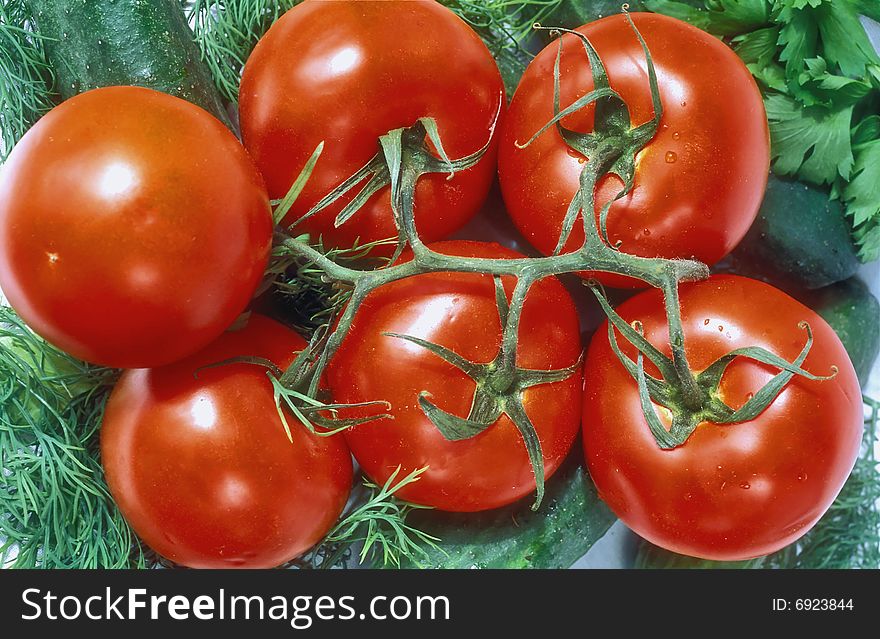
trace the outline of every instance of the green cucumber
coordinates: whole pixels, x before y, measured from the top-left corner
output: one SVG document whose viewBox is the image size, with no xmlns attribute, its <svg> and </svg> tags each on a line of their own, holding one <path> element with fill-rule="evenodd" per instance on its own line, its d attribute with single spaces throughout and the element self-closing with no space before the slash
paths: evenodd
<svg viewBox="0 0 880 639">
<path fill-rule="evenodd" d="M 47 55 L 54 72 L 59 93 L 65 99 L 94 88 L 118 85 L 137 85 L 165 92 L 197 104 L 231 127 L 231 122 L 209 72 L 203 63 L 180 2 L 175 0 L 26 0 L 40 35 L 48 39 L 45 44 Z"/>
<path fill-rule="evenodd" d="M 857 278 L 852 278 L 821 289 L 807 292 L 798 297 L 825 319 L 838 335 L 850 356 L 860 382 L 864 387 L 880 349 L 880 304 L 862 281 Z"/>
<path fill-rule="evenodd" d="M 510 506 L 481 513 L 448 513 L 437 511 L 416 511 L 411 514 L 408 523 L 440 539 L 437 549 L 428 549 L 428 556 L 418 567 L 441 568 L 569 568 L 601 537 L 615 521 L 615 517 L 600 499 L 580 460 L 579 451 L 566 461 L 547 484 L 544 502 L 537 512 L 531 511 L 532 495 Z"/>
<path fill-rule="evenodd" d="M 860 265 L 842 204 L 835 200 L 829 200 L 827 191 L 795 180 L 784 179 L 771 175 L 768 182 L 766 194 L 755 222 L 741 243 L 731 255 L 724 269 L 760 279 L 785 289 L 816 289 L 847 279 L 855 274 Z"/>
</svg>

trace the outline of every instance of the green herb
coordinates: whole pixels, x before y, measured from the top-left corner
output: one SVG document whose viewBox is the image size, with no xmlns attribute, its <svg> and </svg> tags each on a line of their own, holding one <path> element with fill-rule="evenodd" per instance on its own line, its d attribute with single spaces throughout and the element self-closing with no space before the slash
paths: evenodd
<svg viewBox="0 0 880 639">
<path fill-rule="evenodd" d="M 381 487 L 365 479 L 362 494 L 356 496 L 347 515 L 343 517 L 306 559 L 305 567 L 331 568 L 339 565 L 350 556 L 353 548 L 359 548 L 358 563 L 370 566 L 400 566 L 402 560 L 418 565 L 420 561 L 428 559 L 427 546 L 436 551 L 438 539 L 406 523 L 407 515 L 414 510 L 423 510 L 427 507 L 402 502 L 393 495 L 400 489 L 419 480 L 421 475 L 427 468 L 418 469 L 397 480 L 402 468 L 398 467 Z"/>
<path fill-rule="evenodd" d="M 832 184 L 832 195 L 843 202 L 862 261 L 880 259 L 880 129 L 877 125 L 880 100 L 880 61 L 858 16 L 864 15 L 880 20 L 880 4 L 872 0 L 690 0 L 686 3 L 672 0 L 642 0 L 647 9 L 679 18 L 726 39 L 735 48 L 763 90 L 771 134 L 774 171 L 816 184 Z"/>
<path fill-rule="evenodd" d="M 144 566 L 148 559 L 110 498 L 99 461 L 97 430 L 109 390 L 116 377 L 115 371 L 84 364 L 49 345 L 27 329 L 11 309 L 0 307 L 0 456 L 3 468 L 0 483 L 0 565 L 27 568 L 83 568 Z"/>
<path fill-rule="evenodd" d="M 512 95 L 524 70 L 533 57 L 527 46 L 528 41 L 533 37 L 533 25 L 548 19 L 556 12 L 564 0 L 442 0 L 440 1 L 472 26 L 484 41 L 496 60 L 509 95 Z"/>
<path fill-rule="evenodd" d="M 216 84 L 224 98 L 234 103 L 238 100 L 240 73 L 248 56 L 260 38 L 277 18 L 302 0 L 183 0 L 203 58 L 209 68 Z"/>
<path fill-rule="evenodd" d="M 14 145 L 35 122 L 39 117 L 53 107 L 53 76 L 44 52 L 42 39 L 30 30 L 29 15 L 22 0 L 1 0 L 0 5 L 0 141 L 0 162 L 4 161 Z"/>
</svg>

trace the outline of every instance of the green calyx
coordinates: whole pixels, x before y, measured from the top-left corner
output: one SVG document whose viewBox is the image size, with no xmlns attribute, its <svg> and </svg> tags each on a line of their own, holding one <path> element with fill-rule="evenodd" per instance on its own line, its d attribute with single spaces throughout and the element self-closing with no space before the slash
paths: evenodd
<svg viewBox="0 0 880 639">
<path fill-rule="evenodd" d="M 421 346 L 463 372 L 476 382 L 476 389 L 468 416 L 463 418 L 443 410 L 430 401 L 431 394 L 422 391 L 418 399 L 421 409 L 447 440 L 456 441 L 475 437 L 497 422 L 502 415 L 507 415 L 519 432 L 526 447 L 535 476 L 537 493 L 532 509 L 539 507 L 544 495 L 544 463 L 540 440 L 523 404 L 524 392 L 530 387 L 566 380 L 580 369 L 581 361 L 563 369 L 549 370 L 522 369 L 515 365 L 515 357 L 516 339 L 503 339 L 498 354 L 491 362 L 484 364 L 471 362 L 445 347 L 408 335 L 386 333 L 387 336 L 402 339 Z M 507 328 L 510 324 L 510 308 L 500 278 L 495 277 L 496 300 L 504 338 L 508 336 Z"/>
<path fill-rule="evenodd" d="M 817 376 L 802 368 L 813 342 L 812 330 L 805 321 L 798 324 L 808 335 L 805 344 L 798 356 L 791 362 L 761 347 L 749 347 L 732 350 L 695 375 L 687 368 L 688 380 L 682 380 L 674 362 L 645 339 L 640 322 L 628 324 L 611 308 L 602 292 L 597 287 L 592 287 L 593 292 L 608 317 L 608 339 L 614 353 L 637 383 L 642 409 L 651 432 L 660 447 L 664 449 L 676 448 L 684 443 L 700 423 L 707 422 L 724 425 L 746 422 L 755 418 L 769 406 L 793 377 L 798 376 L 811 380 L 826 380 L 835 376 L 838 370 L 834 366 L 829 376 Z M 778 368 L 779 372 L 739 409 L 734 409 L 724 402 L 719 391 L 721 380 L 729 365 L 738 358 L 744 358 Z M 617 340 L 617 331 L 638 350 L 635 362 L 623 352 Z M 655 406 L 660 406 L 669 411 L 671 418 L 670 428 L 665 427 L 657 413 Z M 655 366 L 659 373 L 659 377 L 650 376 L 645 369 L 645 357 Z M 686 396 L 684 389 L 691 382 L 696 390 L 696 401 Z"/>
<path fill-rule="evenodd" d="M 553 254 L 558 256 L 568 240 L 578 215 L 582 215 L 585 225 L 591 221 L 592 201 L 594 191 L 600 177 L 615 174 L 623 183 L 623 189 L 600 211 L 599 228 L 603 242 L 610 244 L 607 233 L 607 219 L 611 204 L 631 191 L 634 184 L 636 155 L 655 135 L 663 113 L 655 71 L 649 49 L 629 15 L 625 14 L 643 50 L 647 65 L 654 116 L 647 123 L 633 126 L 628 106 L 619 94 L 612 90 L 605 67 L 595 49 L 586 36 L 573 30 L 535 25 L 535 28 L 557 34 L 565 33 L 573 35 L 581 41 L 591 68 L 593 89 L 564 109 L 560 109 L 560 62 L 564 43 L 560 37 L 554 67 L 554 117 L 535 133 L 529 141 L 519 147 L 523 149 L 553 126 L 567 145 L 590 161 L 581 172 L 580 188 L 567 210 L 559 240 Z M 562 125 L 562 119 L 590 105 L 594 104 L 594 118 L 593 131 L 589 133 L 576 132 Z"/>
<path fill-rule="evenodd" d="M 429 173 L 447 173 L 450 180 L 457 171 L 466 170 L 479 162 L 487 150 L 494 131 L 494 123 L 484 146 L 467 156 L 453 160 L 449 159 L 443 147 L 436 121 L 429 117 L 423 117 L 410 127 L 391 130 L 379 138 L 379 151 L 364 166 L 326 195 L 307 212 L 292 224 L 291 229 L 350 194 L 355 193 L 337 215 L 333 226 L 339 227 L 353 217 L 374 195 L 387 186 L 391 187 L 391 207 L 398 234 L 397 247 L 391 261 L 395 261 L 408 243 L 412 245 L 421 243 L 415 228 L 413 210 L 415 186 L 419 178 Z M 312 168 L 323 148 L 323 142 L 309 161 Z M 295 182 L 291 190 L 295 199 L 303 187 Z M 432 144 L 439 156 L 434 155 L 427 142 Z M 495 117 L 496 122 L 501 107 Z"/>
<path fill-rule="evenodd" d="M 381 419 L 394 417 L 387 413 L 367 415 L 362 417 L 344 418 L 339 416 L 339 412 L 377 407 L 390 411 L 391 405 L 381 400 L 346 404 L 334 403 L 327 403 L 307 392 L 314 369 L 311 365 L 311 355 L 324 337 L 321 331 L 315 333 L 309 347 L 298 353 L 294 361 L 286 371 L 281 369 L 272 361 L 264 358 L 251 356 L 238 356 L 197 368 L 194 375 L 197 379 L 202 371 L 223 366 L 238 364 L 247 364 L 264 368 L 273 389 L 273 396 L 279 418 L 289 441 L 295 441 L 284 409 L 287 408 L 308 431 L 317 436 L 331 436 L 358 425 Z"/>
</svg>

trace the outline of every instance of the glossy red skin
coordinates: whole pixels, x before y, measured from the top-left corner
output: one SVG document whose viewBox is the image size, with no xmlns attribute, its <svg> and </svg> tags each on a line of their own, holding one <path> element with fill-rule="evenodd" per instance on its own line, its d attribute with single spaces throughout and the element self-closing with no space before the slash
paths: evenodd
<svg viewBox="0 0 880 639">
<path fill-rule="evenodd" d="M 145 88 L 113 87 L 90 91 L 68 100 L 48 113 L 17 144 L 4 168 L 0 182 L 0 284 L 10 303 L 30 327 L 53 344 L 79 358 L 106 366 L 131 368 L 163 365 L 195 352 L 220 335 L 246 307 L 265 269 L 271 242 L 272 225 L 268 198 L 260 176 L 236 138 L 213 116 L 186 101 Z"/>
<path fill-rule="evenodd" d="M 602 498 L 630 528 L 653 543 L 678 553 L 715 560 L 741 560 L 765 555 L 792 543 L 809 530 L 829 507 L 852 470 L 859 448 L 863 427 L 861 394 L 855 372 L 838 337 L 822 318 L 782 292 L 766 284 L 738 276 L 713 276 L 710 280 L 681 287 L 681 301 L 688 359 L 696 371 L 733 349 L 759 345 L 792 361 L 804 346 L 807 336 L 797 323 L 808 321 L 816 339 L 803 367 L 816 374 L 828 376 L 835 365 L 839 373 L 831 380 L 813 382 L 796 376 L 754 421 L 724 426 L 703 422 L 682 446 L 663 452 L 651 435 L 639 404 L 637 386 L 610 349 L 606 325 L 596 331 L 585 362 L 584 445 L 590 473 Z M 720 397 L 735 409 L 741 406 L 779 370 L 739 358 L 732 363 L 721 382 Z M 657 346 L 669 344 L 661 295 L 653 289 L 628 300 L 617 309 L 625 321 L 641 320 L 649 340 Z M 634 358 L 634 348 L 623 349 Z"/>
<path fill-rule="evenodd" d="M 764 194 L 769 167 L 769 134 L 760 92 L 747 68 L 730 48 L 714 37 L 686 23 L 658 14 L 631 14 L 647 43 L 655 65 L 664 112 L 658 133 L 637 156 L 634 189 L 610 208 L 607 227 L 611 244 L 621 241 L 621 251 L 646 257 L 693 258 L 711 265 L 731 251 L 742 238 L 755 218 Z M 569 148 L 554 127 L 522 150 L 515 143 L 524 143 L 553 117 L 553 69 L 559 45 L 555 41 L 538 54 L 523 75 L 502 127 L 499 154 L 499 176 L 505 203 L 518 230 L 540 251 L 549 255 L 557 245 L 565 212 L 577 189 L 585 158 Z M 637 38 L 623 15 L 613 15 L 578 28 L 594 45 L 606 67 L 612 89 L 618 92 L 629 106 L 633 124 L 639 125 L 653 118 L 646 62 Z M 565 36 L 561 67 L 561 106 L 567 106 L 594 88 L 582 43 L 570 34 Z M 614 176 L 600 181 L 596 198 L 596 213 L 621 190 L 622 182 Z M 590 132 L 593 126 L 593 106 L 566 117 L 562 124 L 575 131 Z M 642 286 L 635 279 L 601 273 L 591 275 L 612 286 Z M 577 222 L 565 250 L 571 251 L 583 244 L 582 221 Z"/>
<path fill-rule="evenodd" d="M 203 568 L 267 568 L 280 565 L 303 553 L 321 539 L 336 521 L 346 502 L 352 482 L 352 461 L 342 436 L 320 437 L 309 433 L 289 412 L 287 416 L 294 442 L 288 440 L 276 410 L 270 382 L 263 367 L 244 364 L 225 365 L 194 372 L 204 366 L 238 356 L 255 356 L 269 359 L 283 368 L 292 361 L 294 352 L 306 347 L 304 340 L 289 329 L 262 316 L 252 315 L 246 328 L 225 334 L 205 349 L 183 361 L 165 367 L 125 371 L 111 395 L 101 429 L 101 453 L 107 481 L 114 500 L 139 537 L 162 556 L 185 566 Z"/>
<path fill-rule="evenodd" d="M 466 375 L 423 348 L 382 334 L 396 332 L 419 337 L 447 347 L 474 362 L 490 362 L 497 354 L 501 335 L 492 277 L 486 275 L 435 273 L 412 277 L 377 289 L 364 302 L 346 339 L 332 361 L 327 375 L 335 400 L 353 402 L 381 399 L 391 402 L 394 420 L 383 420 L 356 427 L 346 432 L 346 440 L 360 465 L 373 480 L 382 484 L 400 464 L 404 473 L 429 465 L 419 481 L 403 488 L 398 495 L 405 500 L 449 511 L 477 511 L 500 507 L 532 493 L 536 484 L 524 443 L 514 425 L 505 415 L 481 434 L 467 440 L 449 442 L 424 414 L 416 401 L 421 391 L 429 391 L 437 406 L 454 414 L 468 416 L 475 385 Z M 578 316 L 568 293 L 554 277 L 535 283 L 526 300 L 520 326 L 519 366 L 538 369 L 563 368 L 577 361 L 581 349 Z M 530 388 L 525 394 L 525 407 L 541 440 L 547 477 L 555 471 L 571 447 L 579 426 L 581 379 L 578 373 L 564 381 Z M 518 253 L 495 244 L 453 240 L 432 246 L 444 254 L 499 258 L 522 257 Z M 514 282 L 504 280 L 509 298 Z"/>
<path fill-rule="evenodd" d="M 379 151 L 378 138 L 391 130 L 411 126 L 421 117 L 435 117 L 444 147 L 450 158 L 461 158 L 480 149 L 489 138 L 493 121 L 506 104 L 502 79 L 491 54 L 474 31 L 450 11 L 436 2 L 387 1 L 367 2 L 346 0 L 331 2 L 305 1 L 284 14 L 258 43 L 244 68 L 240 94 L 240 116 L 243 140 L 264 175 L 272 198 L 283 197 L 320 141 L 327 143 L 307 185 L 284 221 L 292 224 L 332 189 L 359 169 Z M 443 238 L 466 223 L 481 207 L 495 174 L 496 135 L 489 150 L 477 165 L 448 179 L 446 174 L 424 175 L 417 184 L 415 204 L 417 228 L 425 242 Z M 354 217 L 336 230 L 332 224 L 343 204 L 334 205 L 296 228 L 323 237 L 326 245 L 341 246 L 396 237 L 387 187 L 376 193 Z M 394 246 L 376 250 L 391 254 Z"/>
</svg>

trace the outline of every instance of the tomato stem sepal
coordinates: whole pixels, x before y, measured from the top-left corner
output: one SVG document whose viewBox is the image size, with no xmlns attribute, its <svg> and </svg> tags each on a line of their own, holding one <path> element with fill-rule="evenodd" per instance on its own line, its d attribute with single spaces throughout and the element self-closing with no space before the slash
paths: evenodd
<svg viewBox="0 0 880 639">
<path fill-rule="evenodd" d="M 609 320 L 607 326 L 609 343 L 616 356 L 637 383 L 642 410 L 651 432 L 660 448 L 672 449 L 684 444 L 700 423 L 709 422 L 721 425 L 730 425 L 753 420 L 773 402 L 788 382 L 795 376 L 816 381 L 829 380 L 839 372 L 835 366 L 827 376 L 815 375 L 801 367 L 813 344 L 812 330 L 807 322 L 800 322 L 798 327 L 806 331 L 807 339 L 799 355 L 791 362 L 761 347 L 749 347 L 736 349 L 719 358 L 698 374 L 688 373 L 695 382 L 701 398 L 697 405 L 685 401 L 684 383 L 674 362 L 645 339 L 641 323 L 636 321 L 629 325 L 609 304 L 603 293 L 595 285 L 592 290 Z M 774 377 L 750 397 L 742 407 L 734 409 L 721 399 L 719 389 L 723 375 L 731 363 L 740 356 L 781 370 Z M 616 330 L 637 350 L 636 361 L 625 354 L 618 343 Z M 671 414 L 671 423 L 667 429 L 658 416 L 656 406 L 661 406 Z M 659 378 L 646 373 L 644 360 L 646 356 L 659 372 Z"/>
<path fill-rule="evenodd" d="M 390 185 L 393 220 L 398 233 L 397 247 L 389 263 L 394 263 L 408 243 L 416 251 L 422 244 L 415 228 L 413 210 L 416 183 L 424 175 L 434 173 L 448 173 L 447 179 L 452 179 L 457 171 L 466 170 L 479 162 L 490 147 L 501 110 L 500 103 L 487 140 L 481 148 L 462 158 L 450 159 L 444 149 L 436 122 L 432 117 L 420 117 L 412 126 L 391 130 L 378 138 L 379 150 L 366 164 L 328 193 L 308 211 L 288 226 L 291 229 L 319 213 L 353 192 L 354 196 L 345 204 L 336 216 L 333 225 L 337 228 L 352 218 L 378 191 Z M 317 161 L 323 148 L 322 142 L 315 151 L 292 188 L 294 195 L 276 215 L 278 223 L 286 215 L 293 200 L 299 195 L 305 180 Z M 436 156 L 427 142 L 436 150 Z"/>
<path fill-rule="evenodd" d="M 307 430 L 313 434 L 322 437 L 335 435 L 355 426 L 382 419 L 393 419 L 393 415 L 387 412 L 359 417 L 339 417 L 340 413 L 352 410 L 379 407 L 389 412 L 392 406 L 386 401 L 381 400 L 353 403 L 327 403 L 309 395 L 306 391 L 310 381 L 310 356 L 312 345 L 297 354 L 293 363 L 285 372 L 269 359 L 247 356 L 234 357 L 202 367 L 193 372 L 196 379 L 201 371 L 231 364 L 249 364 L 265 368 L 273 390 L 273 397 L 281 424 L 289 441 L 295 442 L 285 410 L 285 406 Z"/>
<path fill-rule="evenodd" d="M 517 429 L 525 445 L 534 474 L 536 485 L 536 496 L 531 508 L 536 511 L 542 503 L 545 491 L 544 459 L 540 439 L 524 405 L 524 392 L 530 387 L 562 381 L 577 373 L 582 367 L 582 356 L 572 365 L 561 369 L 541 370 L 519 368 L 515 362 L 516 336 L 508 340 L 511 317 L 510 309 L 500 278 L 494 278 L 497 304 L 503 337 L 501 346 L 495 358 L 490 363 L 475 363 L 440 345 L 412 336 L 395 333 L 383 333 L 387 336 L 408 341 L 429 351 L 464 373 L 474 381 L 476 386 L 468 416 L 463 418 L 443 410 L 431 401 L 431 394 L 423 390 L 418 397 L 419 406 L 431 422 L 447 440 L 458 441 L 476 437 L 498 421 L 505 414 Z"/>
<path fill-rule="evenodd" d="M 524 144 L 517 144 L 517 148 L 526 148 L 553 125 L 569 148 L 590 160 L 581 172 L 579 189 L 572 200 L 563 221 L 559 239 L 553 255 L 560 254 L 568 240 L 579 214 L 583 213 L 584 225 L 590 224 L 595 187 L 600 177 L 610 174 L 619 177 L 623 183 L 621 190 L 600 210 L 598 225 L 602 240 L 607 245 L 614 248 L 607 234 L 607 220 L 611 205 L 633 189 L 635 174 L 635 157 L 656 134 L 663 112 L 655 69 L 648 46 L 627 12 L 623 11 L 639 42 L 645 56 L 652 102 L 653 117 L 644 123 L 634 127 L 628 106 L 621 96 L 611 88 L 606 68 L 590 40 L 580 32 L 559 27 L 546 27 L 535 23 L 534 28 L 556 34 L 571 34 L 581 41 L 589 62 L 593 83 L 593 89 L 564 109 L 560 109 L 560 65 L 563 46 L 560 38 L 554 65 L 554 116 Z M 592 133 L 582 133 L 564 127 L 561 122 L 563 118 L 590 105 L 594 103 L 594 121 Z"/>
</svg>

